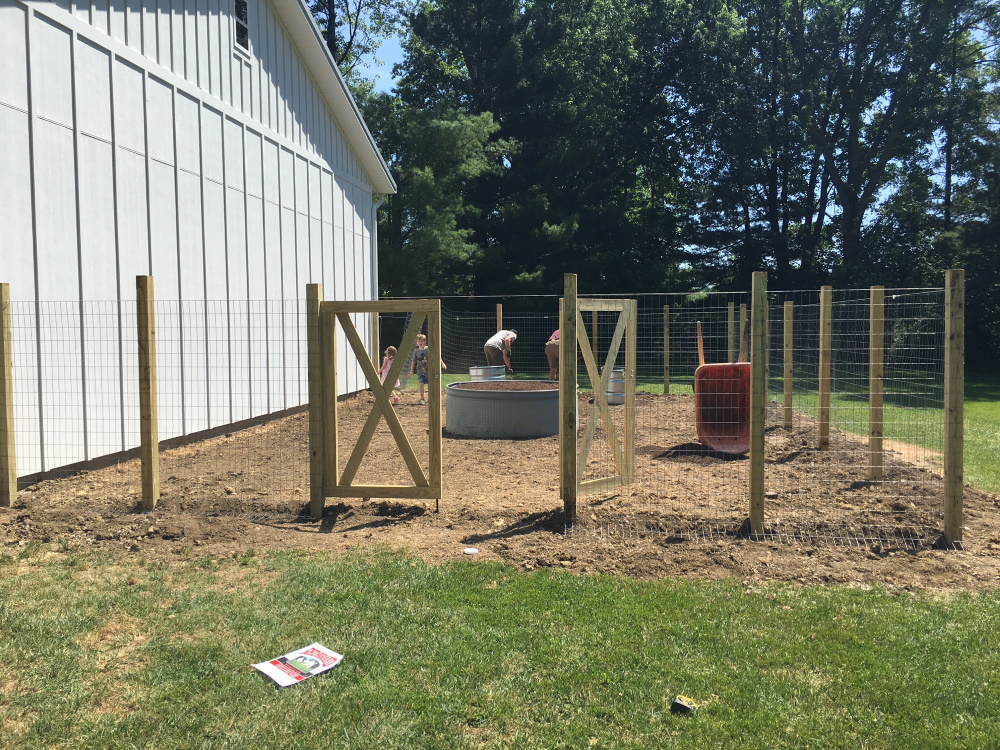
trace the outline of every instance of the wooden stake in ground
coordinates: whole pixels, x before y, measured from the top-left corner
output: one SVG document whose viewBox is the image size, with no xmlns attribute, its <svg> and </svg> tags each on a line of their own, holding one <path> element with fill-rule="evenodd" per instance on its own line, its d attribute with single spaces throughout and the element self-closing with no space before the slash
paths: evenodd
<svg viewBox="0 0 1000 750">
<path fill-rule="evenodd" d="M 831 382 L 832 338 L 832 286 L 826 285 L 821 287 L 820 294 L 820 322 L 819 369 L 818 378 L 819 382 L 818 407 L 818 441 L 817 446 L 819 450 L 828 450 L 830 446 L 830 416 Z"/>
<path fill-rule="evenodd" d="M 560 325 L 560 398 L 561 410 L 559 431 L 560 451 L 560 486 L 566 523 L 571 524 L 576 521 L 578 483 L 576 446 L 578 415 L 577 383 L 578 367 L 577 319 L 578 315 L 577 290 L 577 274 L 564 274 L 564 292 Z"/>
<path fill-rule="evenodd" d="M 944 519 L 944 536 L 949 545 L 960 546 L 964 540 L 963 454 L 964 442 L 964 319 L 965 296 L 964 270 L 950 270 L 946 272 L 945 291 L 945 375 L 944 388 L 945 410 L 944 462 L 945 496 Z"/>
<path fill-rule="evenodd" d="M 764 530 L 764 458 L 765 444 L 767 351 L 766 344 L 767 310 L 767 276 L 765 272 L 754 272 L 752 278 L 752 310 L 750 340 L 750 362 L 751 366 L 750 385 L 750 531 L 754 538 L 762 537 Z"/>
<path fill-rule="evenodd" d="M 669 306 L 665 305 L 663 308 L 663 390 L 664 395 L 669 394 L 670 390 L 670 323 Z"/>
<path fill-rule="evenodd" d="M 322 284 L 308 284 L 306 290 L 307 339 L 309 375 L 308 379 L 309 399 L 310 498 L 310 515 L 317 519 L 321 518 L 325 508 L 324 480 L 323 409 L 323 393 L 322 382 L 323 364 L 321 342 L 320 311 L 320 303 L 322 299 Z M 335 366 L 335 358 L 329 365 Z"/>
<path fill-rule="evenodd" d="M 152 510 L 156 507 L 160 494 L 158 439 L 158 410 L 156 345 L 153 276 L 136 276 L 140 418 L 140 443 L 142 500 L 141 505 L 144 510 Z"/>
<path fill-rule="evenodd" d="M 0 507 L 10 507 L 16 501 L 17 489 L 15 430 L 13 408 L 13 393 L 12 322 L 9 284 L 0 282 Z"/>
<path fill-rule="evenodd" d="M 794 345 L 794 310 L 792 301 L 786 301 L 784 305 L 783 358 L 783 426 L 786 430 L 792 428 L 793 412 Z"/>
<path fill-rule="evenodd" d="M 869 402 L 868 480 L 880 483 L 883 478 L 883 438 L 884 434 L 883 419 L 884 385 L 884 287 L 872 285 L 870 292 Z"/>
</svg>

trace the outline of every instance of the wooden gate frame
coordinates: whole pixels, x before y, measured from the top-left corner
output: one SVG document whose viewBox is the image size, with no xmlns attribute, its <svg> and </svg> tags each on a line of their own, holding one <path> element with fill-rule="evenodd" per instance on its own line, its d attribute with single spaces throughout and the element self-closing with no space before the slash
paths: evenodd
<svg viewBox="0 0 1000 750">
<path fill-rule="evenodd" d="M 437 511 L 442 494 L 442 457 L 440 300 L 321 302 L 320 285 L 309 285 L 308 305 L 309 325 L 310 452 L 310 511 L 313 518 L 322 519 L 326 497 L 434 499 Z M 399 345 L 398 352 L 410 352 L 426 319 L 428 335 L 428 409 L 429 471 L 425 476 L 390 401 L 391 392 L 407 358 L 397 355 L 384 384 L 350 317 L 351 313 L 391 313 L 413 313 Z M 339 323 L 364 373 L 375 402 L 348 460 L 340 474 L 337 416 L 337 327 Z M 413 485 L 353 485 L 353 481 L 381 418 L 385 419 L 413 480 Z"/>
<path fill-rule="evenodd" d="M 635 407 L 637 310 L 637 300 L 609 299 L 578 299 L 576 292 L 576 274 L 566 274 L 562 310 L 560 345 L 560 490 L 567 522 L 572 523 L 576 520 L 577 498 L 582 494 L 609 490 L 634 482 Z M 582 315 L 584 311 L 599 312 L 619 312 L 619 318 L 606 355 L 603 369 L 599 370 Z M 615 475 L 581 482 L 596 431 L 598 419 L 603 421 L 617 471 Z M 607 388 L 623 339 L 625 343 L 625 421 L 623 435 L 620 442 L 607 401 Z M 579 451 L 576 443 L 577 405 L 576 400 L 577 362 L 581 354 L 593 388 L 594 404 Z"/>
</svg>

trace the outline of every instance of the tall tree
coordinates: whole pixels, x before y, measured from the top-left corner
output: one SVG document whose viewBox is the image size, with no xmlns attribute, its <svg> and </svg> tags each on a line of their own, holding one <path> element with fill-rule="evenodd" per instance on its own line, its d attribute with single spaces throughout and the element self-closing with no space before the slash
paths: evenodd
<svg viewBox="0 0 1000 750">
<path fill-rule="evenodd" d="M 682 68 L 690 73 L 720 32 L 720 4 L 708 3 L 697 9 L 676 0 L 656 0 L 651 3 L 575 0 L 558 4 L 517 1 L 451 0 L 424 4 L 413 19 L 399 89 L 403 101 L 412 107 L 440 101 L 472 113 L 490 112 L 500 127 L 496 137 L 517 145 L 517 154 L 502 154 L 500 171 L 488 173 L 475 186 L 474 201 L 483 208 L 470 236 L 484 250 L 480 291 L 515 280 L 524 289 L 553 285 L 570 268 L 586 273 L 596 287 L 647 284 L 651 278 L 668 279 L 676 274 L 683 258 L 682 224 L 686 222 L 680 168 L 686 115 L 671 86 Z"/>
<path fill-rule="evenodd" d="M 704 156 L 694 162 L 702 167 L 699 174 L 707 199 L 702 215 L 703 241 L 729 246 L 726 268 L 719 271 L 722 285 L 743 286 L 751 271 L 768 269 L 776 286 L 787 288 L 790 284 L 811 283 L 822 273 L 821 253 L 829 245 L 828 211 L 831 198 L 830 180 L 822 155 L 816 152 L 810 137 L 810 113 L 801 108 L 797 65 L 787 27 L 791 12 L 790 0 L 748 0 L 738 6 L 744 29 L 729 48 L 730 62 L 723 75 L 706 87 L 703 81 L 694 81 L 687 97 L 697 109 Z"/>
<path fill-rule="evenodd" d="M 886 0 L 876 3 L 853 0 L 792 0 L 792 15 L 789 23 L 792 45 L 800 70 L 801 103 L 810 124 L 810 135 L 827 168 L 839 206 L 841 264 L 849 277 L 864 266 L 862 231 L 865 219 L 888 180 L 890 163 L 909 158 L 933 133 L 935 108 L 945 94 L 939 74 L 956 20 L 968 8 L 964 0 Z"/>
<path fill-rule="evenodd" d="M 316 22 L 336 63 L 348 80 L 354 80 L 359 62 L 373 60 L 384 40 L 397 32 L 400 28 L 405 14 L 412 4 L 412 0 L 311 0 L 309 7 Z"/>
<path fill-rule="evenodd" d="M 469 220 L 481 209 L 469 201 L 467 194 L 471 181 L 497 168 L 496 150 L 508 147 L 505 143 L 490 140 L 498 128 L 489 114 L 470 115 L 442 106 L 432 109 L 406 108 L 392 95 L 378 93 L 363 97 L 362 103 L 369 125 L 379 132 L 381 149 L 392 168 L 399 192 L 386 198 L 379 225 L 379 262 L 380 294 L 395 296 L 413 296 L 421 294 L 460 294 L 473 292 L 474 272 L 482 250 L 470 240 Z"/>
</svg>

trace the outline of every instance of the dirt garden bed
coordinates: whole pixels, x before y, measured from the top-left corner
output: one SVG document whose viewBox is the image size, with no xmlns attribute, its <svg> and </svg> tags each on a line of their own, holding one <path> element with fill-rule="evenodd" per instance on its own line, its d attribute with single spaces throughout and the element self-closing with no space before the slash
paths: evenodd
<svg viewBox="0 0 1000 750">
<path fill-rule="evenodd" d="M 581 573 L 612 573 L 647 579 L 670 577 L 814 583 L 882 584 L 929 589 L 992 589 L 1000 586 L 1000 498 L 968 487 L 965 495 L 967 548 L 961 552 L 936 549 L 940 524 L 939 478 L 932 463 L 897 450 L 889 453 L 889 485 L 876 487 L 864 481 L 865 445 L 845 435 L 833 434 L 833 452 L 817 453 L 807 419 L 792 431 L 768 428 L 768 541 L 751 541 L 736 534 L 746 514 L 746 460 L 708 451 L 693 442 L 690 397 L 638 395 L 635 483 L 616 492 L 581 497 L 578 524 L 570 533 L 564 523 L 558 488 L 558 439 L 492 440 L 444 438 L 444 498 L 437 513 L 433 503 L 374 499 L 329 500 L 322 521 L 308 519 L 308 415 L 304 413 L 162 453 L 162 498 L 154 513 L 137 512 L 139 468 L 136 461 L 32 486 L 21 492 L 14 508 L 0 509 L 0 544 L 13 549 L 38 542 L 57 554 L 76 548 L 105 548 L 148 559 L 185 555 L 239 555 L 247 550 L 292 549 L 337 551 L 371 545 L 408 550 L 432 562 L 460 559 L 500 559 L 525 570 L 552 567 Z M 409 479 L 387 430 L 378 432 L 355 482 L 377 481 L 383 473 Z M 370 411 L 372 399 L 365 392 L 340 404 L 340 435 L 347 452 Z M 426 410 L 409 390 L 396 411 L 408 434 L 425 437 Z M 426 440 L 411 439 L 418 459 L 426 462 Z M 473 558 L 462 552 L 471 545 L 480 551 Z"/>
</svg>

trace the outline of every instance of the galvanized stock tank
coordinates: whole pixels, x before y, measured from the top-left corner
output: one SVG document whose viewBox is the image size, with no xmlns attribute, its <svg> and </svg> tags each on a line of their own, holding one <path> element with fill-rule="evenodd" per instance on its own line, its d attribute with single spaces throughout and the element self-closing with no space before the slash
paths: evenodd
<svg viewBox="0 0 1000 750">
<path fill-rule="evenodd" d="M 453 383 L 446 386 L 446 430 L 452 435 L 478 438 L 511 439 L 540 438 L 559 434 L 559 385 L 548 381 L 504 381 L 496 383 L 483 382 Z"/>
</svg>

